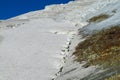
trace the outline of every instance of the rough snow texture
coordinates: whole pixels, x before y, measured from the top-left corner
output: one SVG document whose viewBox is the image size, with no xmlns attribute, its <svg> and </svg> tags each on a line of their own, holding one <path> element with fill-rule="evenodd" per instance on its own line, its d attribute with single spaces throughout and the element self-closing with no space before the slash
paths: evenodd
<svg viewBox="0 0 120 80">
<path fill-rule="evenodd" d="M 0 33 L 1 37 L 0 50 L 0 79 L 3 80 L 44 80 L 48 80 L 53 78 L 54 74 L 58 72 L 63 63 L 62 61 L 62 57 L 64 57 L 64 54 L 61 54 L 61 50 L 64 49 L 62 45 L 67 43 L 67 39 L 69 39 L 69 33 L 66 32 L 74 30 L 72 25 L 69 23 L 57 22 L 53 20 L 49 19 L 36 19 L 38 20 L 33 20 L 24 25 L 14 29 L 4 30 L 3 29 Z M 59 32 L 59 34 L 51 33 L 50 31 L 52 30 L 56 30 L 56 33 Z"/>
<path fill-rule="evenodd" d="M 85 40 L 77 37 L 81 37 L 76 35 L 77 31 L 77 29 L 81 28 L 83 29 L 79 29 L 85 32 L 83 33 L 89 33 L 97 29 L 98 30 L 110 25 L 118 24 L 120 21 L 119 17 L 120 17 L 119 13 L 120 1 L 118 0 L 75 0 L 77 1 L 72 1 L 67 4 L 64 4 L 47 6 L 44 10 L 32 12 L 9 19 L 4 21 L 0 22 L 0 26 L 2 30 L 0 32 L 0 79 L 3 80 L 79 80 L 95 72 L 96 71 L 96 67 L 92 66 L 87 68 L 83 68 L 82 65 L 86 63 L 84 62 L 81 64 L 74 62 L 74 56 L 72 56 L 72 52 L 74 52 L 74 48 L 80 41 Z M 101 14 L 102 13 L 106 13 L 114 16 L 100 23 L 95 23 L 88 25 L 88 22 L 86 22 L 86 20 L 93 16 Z M 115 9 L 117 13 L 112 13 L 110 12 Z M 86 25 L 87 25 L 86 27 L 82 28 L 82 27 Z"/>
<path fill-rule="evenodd" d="M 88 25 L 87 25 L 82 29 L 80 29 L 80 34 L 90 34 L 97 31 L 102 29 L 111 27 L 112 26 L 120 24 L 120 18 L 119 20 L 120 16 L 120 1 L 118 0 L 106 0 L 106 2 L 102 1 L 104 2 L 101 1 L 101 8 L 98 10 L 94 12 L 92 13 L 94 14 L 90 14 L 86 15 L 86 16 L 83 20 L 85 21 L 91 18 L 92 17 L 102 14 L 106 14 L 111 16 L 109 18 L 98 23 L 92 23 Z"/>
</svg>

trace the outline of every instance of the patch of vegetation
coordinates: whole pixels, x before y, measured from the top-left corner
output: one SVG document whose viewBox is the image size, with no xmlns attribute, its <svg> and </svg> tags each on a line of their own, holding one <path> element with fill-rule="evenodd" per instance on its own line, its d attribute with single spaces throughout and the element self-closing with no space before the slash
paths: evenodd
<svg viewBox="0 0 120 80">
<path fill-rule="evenodd" d="M 119 74 L 112 76 L 104 80 L 120 80 L 120 74 Z"/>
<path fill-rule="evenodd" d="M 104 29 L 100 31 L 99 32 L 94 34 L 90 36 L 84 41 L 78 44 L 74 53 L 73 53 L 76 57 L 76 59 L 75 60 L 79 62 L 84 61 L 88 62 L 87 63 L 86 65 L 98 65 L 102 67 L 103 68 L 108 68 L 113 67 L 113 68 L 117 66 L 118 67 L 120 67 L 120 25 L 116 25 L 118 26 L 114 26 L 108 29 Z"/>
<path fill-rule="evenodd" d="M 88 22 L 93 22 L 97 23 L 109 18 L 110 16 L 106 14 L 101 14 L 97 16 L 95 16 L 93 17 L 88 20 Z"/>
</svg>

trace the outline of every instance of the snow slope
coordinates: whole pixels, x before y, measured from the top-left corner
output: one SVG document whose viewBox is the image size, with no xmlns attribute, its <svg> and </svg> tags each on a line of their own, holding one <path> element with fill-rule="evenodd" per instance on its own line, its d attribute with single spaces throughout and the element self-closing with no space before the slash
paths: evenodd
<svg viewBox="0 0 120 80">
<path fill-rule="evenodd" d="M 81 17 L 81 18 L 83 22 L 86 21 L 86 24 L 90 18 L 96 16 L 101 15 L 99 14 L 103 14 L 112 15 L 107 19 L 97 23 L 89 23 L 82 28 L 79 29 L 78 31 L 79 31 L 79 35 L 75 35 L 77 36 L 76 37 L 75 36 L 72 44 L 75 48 L 76 40 L 79 43 L 80 42 L 84 40 L 85 39 L 81 39 L 80 35 L 85 34 L 83 35 L 88 34 L 90 34 L 105 28 L 108 28 L 113 26 L 118 25 L 120 24 L 120 8 L 119 10 L 120 5 L 120 1 L 118 0 L 97 0 L 99 1 L 94 3 L 94 4 L 89 6 L 89 9 L 84 12 L 83 10 L 83 13 L 84 17 Z M 75 58 L 72 54 L 74 52 L 74 48 L 72 48 L 70 53 L 68 57 L 67 58 L 65 66 L 64 64 L 63 71 L 59 74 L 61 75 L 57 77 L 56 80 L 104 80 L 104 76 L 105 77 L 111 74 L 112 73 L 109 73 L 105 75 L 106 74 L 100 74 L 105 70 L 100 70 L 99 71 L 98 66 L 91 66 L 86 68 L 82 66 L 86 63 L 84 62 L 83 62 L 80 64 L 76 62 L 74 62 Z M 77 37 L 79 36 L 79 38 Z M 92 11 L 89 11 L 90 10 Z"/>
<path fill-rule="evenodd" d="M 86 25 L 88 25 L 88 21 L 87 23 L 86 20 L 95 15 L 99 14 L 100 9 L 102 11 L 100 12 L 105 12 L 104 8 L 106 7 L 107 11 L 109 11 L 109 10 L 114 3 L 115 5 L 117 1 L 119 2 L 119 0 L 76 0 L 77 1 L 72 1 L 67 4 L 54 5 L 48 6 L 43 10 L 32 12 L 27 13 L 7 20 L 0 22 L 1 31 L 0 32 L 0 79 L 3 80 L 55 80 L 78 80 L 90 74 L 95 72 L 96 68 L 96 67 L 93 66 L 85 69 L 81 66 L 85 63 L 81 64 L 72 61 L 74 61 L 74 56 L 71 56 L 75 46 L 77 45 L 77 43 L 83 40 L 77 35 L 76 34 L 78 29 L 84 30 L 89 32 L 97 28 L 92 28 L 95 24 L 92 26 L 86 27 L 82 29 L 81 28 Z M 118 4 L 113 8 L 117 8 L 119 7 L 119 3 Z M 103 23 L 99 24 L 96 25 L 104 25 Z M 107 8 L 108 5 L 112 5 L 108 7 Z M 116 21 L 118 24 L 119 22 Z M 114 19 L 116 19 L 115 16 Z"/>
<path fill-rule="evenodd" d="M 48 18 L 44 19 L 33 20 L 24 25 L 14 29 L 4 30 L 1 31 L 0 34 L 1 41 L 0 46 L 0 79 L 3 80 L 51 80 L 54 75 L 54 74 L 58 72 L 62 64 L 63 63 L 61 59 L 64 55 L 61 54 L 61 49 L 64 49 L 63 46 L 66 42 L 69 37 L 69 33 L 66 32 L 69 31 L 73 30 L 73 26 L 69 23 L 64 22 L 57 22 L 51 19 L 46 19 Z M 51 33 L 51 30 L 59 30 L 60 34 L 57 34 Z"/>
</svg>

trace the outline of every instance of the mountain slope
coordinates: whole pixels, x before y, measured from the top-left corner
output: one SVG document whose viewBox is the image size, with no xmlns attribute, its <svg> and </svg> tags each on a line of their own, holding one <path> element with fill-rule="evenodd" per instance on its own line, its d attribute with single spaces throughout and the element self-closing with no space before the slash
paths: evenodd
<svg viewBox="0 0 120 80">
<path fill-rule="evenodd" d="M 103 73 L 106 70 L 101 68 L 99 65 L 86 65 L 88 58 L 87 56 L 87 58 L 83 56 L 81 57 L 85 59 L 81 61 L 77 55 L 73 54 L 76 50 L 75 47 L 80 44 L 77 43 L 83 44 L 80 46 L 85 46 L 86 41 L 84 43 L 85 38 L 87 41 L 87 37 L 92 35 L 96 33 L 104 28 L 108 28 L 112 26 L 119 25 L 120 20 L 119 17 L 120 11 L 119 7 L 120 5 L 120 1 L 118 0 L 75 0 L 77 1 L 72 1 L 67 4 L 54 5 L 48 6 L 43 10 L 28 13 L 0 22 L 1 31 L 0 32 L 0 79 L 3 80 L 57 80 L 103 80 L 113 75 L 103 76 L 101 76 L 106 74 L 110 71 Z M 91 39 L 91 37 L 90 40 L 88 40 L 88 45 Z M 77 50 L 78 54 L 79 56 L 79 50 L 78 52 Z M 89 45 L 86 46 L 87 48 Z M 75 60 L 78 59 L 77 61 Z"/>
<path fill-rule="evenodd" d="M 73 26 L 69 23 L 57 22 L 53 20 L 49 19 L 36 19 L 38 20 L 33 20 L 24 25 L 14 29 L 4 30 L 3 29 L 0 33 L 1 37 L 0 52 L 1 59 L 0 64 L 1 65 L 0 70 L 1 79 L 4 80 L 8 80 L 6 79 L 13 80 L 19 79 L 26 80 L 47 80 L 52 79 L 52 78 L 56 72 L 57 73 L 62 64 L 63 64 L 62 57 L 64 57 L 64 54 L 61 54 L 61 49 L 64 49 L 63 46 L 67 41 L 68 38 L 69 40 L 69 32 L 73 30 Z M 55 32 L 55 33 L 53 32 L 54 30 Z"/>
<path fill-rule="evenodd" d="M 107 0 L 105 2 L 101 0 L 97 2 L 93 5 L 100 4 L 99 9 L 96 10 L 91 13 L 87 13 L 83 19 L 82 17 L 82 21 L 84 21 L 88 22 L 88 24 L 78 30 L 79 34 L 79 35 L 76 36 L 83 36 L 83 39 L 79 38 L 78 40 L 79 44 L 75 47 L 77 48 L 71 52 L 70 51 L 71 55 L 68 56 L 66 64 L 64 66 L 63 70 L 57 80 L 108 80 L 119 80 L 119 52 L 119 44 L 119 25 L 120 21 L 119 16 L 120 12 L 119 11 L 120 1 Z M 105 53 L 104 49 L 106 46 L 106 51 L 108 50 L 110 51 Z M 101 53 L 104 52 L 103 54 Z M 108 3 L 106 2 L 108 1 Z M 90 6 L 92 6 L 91 4 Z M 99 32 L 100 30 L 100 34 Z M 109 48 L 110 46 L 110 50 Z M 101 48 L 101 52 L 100 50 Z M 111 28 L 112 27 L 114 28 Z M 107 29 L 109 30 L 106 30 Z M 109 41 L 110 40 L 112 41 Z M 74 42 L 73 43 L 74 45 Z M 112 76 L 114 77 L 111 77 Z"/>
</svg>

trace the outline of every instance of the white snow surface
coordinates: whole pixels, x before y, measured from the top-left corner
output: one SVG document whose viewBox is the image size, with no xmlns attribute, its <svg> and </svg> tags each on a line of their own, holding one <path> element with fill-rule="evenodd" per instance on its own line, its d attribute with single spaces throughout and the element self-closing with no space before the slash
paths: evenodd
<svg viewBox="0 0 120 80">
<path fill-rule="evenodd" d="M 14 29 L 4 30 L 3 29 L 0 33 L 1 42 L 0 43 L 0 79 L 3 80 L 51 80 L 54 75 L 54 74 L 58 72 L 60 67 L 62 66 L 62 63 L 61 58 L 65 55 L 60 54 L 63 44 L 65 44 L 67 42 L 67 38 L 70 36 L 66 33 L 67 34 L 62 34 L 70 30 L 73 30 L 74 27 L 69 23 L 57 22 L 51 19 L 39 19 L 31 21 L 30 22 L 24 25 Z M 50 30 L 60 30 L 61 34 L 58 34 L 51 33 Z"/>
<path fill-rule="evenodd" d="M 52 80 L 53 78 L 56 80 L 79 80 L 84 77 L 92 73 L 94 73 L 96 68 L 92 66 L 88 68 L 83 68 L 82 66 L 84 63 L 80 65 L 79 63 L 75 62 L 73 62 L 74 58 L 72 55 L 73 52 L 75 47 L 79 42 L 83 40 L 76 35 L 78 29 L 88 24 L 89 23 L 85 21 L 91 17 L 92 17 L 101 13 L 110 13 L 112 9 L 113 10 L 117 9 L 116 12 L 117 12 L 114 16 L 107 20 L 100 23 L 94 24 L 89 26 L 86 31 L 91 31 L 95 29 L 101 29 L 101 25 L 103 27 L 105 27 L 108 25 L 117 24 L 120 22 L 119 15 L 120 10 L 119 9 L 120 1 L 118 0 L 75 0 L 77 1 L 72 1 L 67 4 L 53 5 L 48 6 L 43 10 L 30 12 L 10 19 L 0 22 L 0 30 L 1 28 L 0 35 L 0 80 Z M 62 72 L 58 73 L 59 72 L 61 67 L 63 67 L 63 68 Z M 115 6 L 113 8 L 113 5 L 117 5 Z M 113 23 L 111 21 L 115 20 Z M 96 26 L 97 24 L 97 27 L 93 27 Z"/>
</svg>

